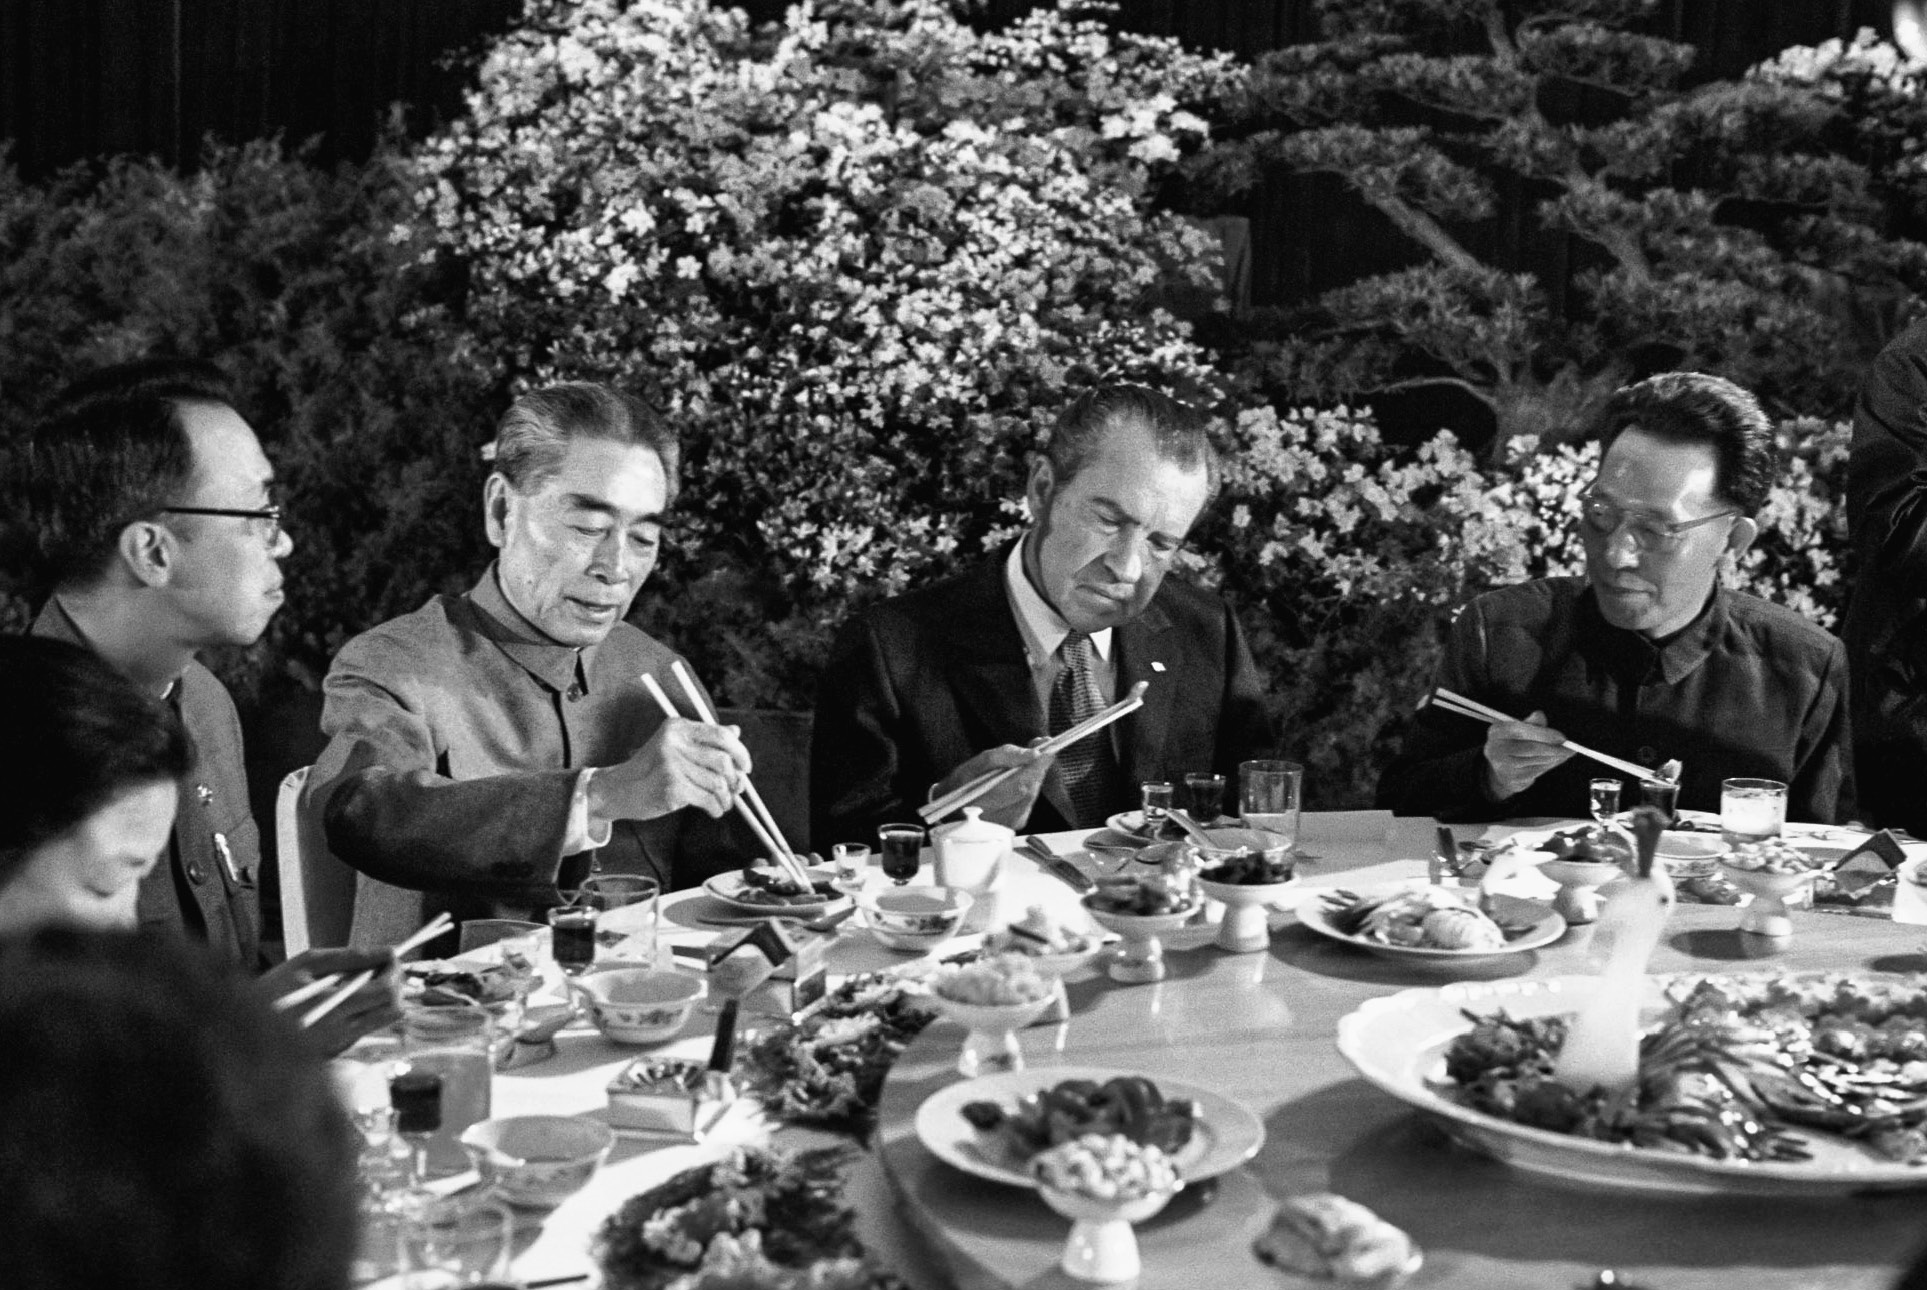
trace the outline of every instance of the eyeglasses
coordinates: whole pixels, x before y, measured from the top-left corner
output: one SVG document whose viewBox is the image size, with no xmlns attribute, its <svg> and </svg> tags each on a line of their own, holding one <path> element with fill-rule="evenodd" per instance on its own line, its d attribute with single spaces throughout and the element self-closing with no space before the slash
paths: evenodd
<svg viewBox="0 0 1927 1290">
<path fill-rule="evenodd" d="M 1720 519 L 1737 515 L 1738 511 L 1730 509 L 1692 520 L 1668 521 L 1651 515 L 1629 510 L 1589 491 L 1580 495 L 1582 519 L 1588 528 L 1601 535 L 1610 537 L 1625 523 L 1637 548 L 1649 551 L 1670 551 L 1678 548 L 1690 531 Z"/>
<path fill-rule="evenodd" d="M 265 539 L 272 546 L 278 542 L 283 530 L 282 524 L 283 510 L 278 504 L 257 509 L 244 509 L 172 506 L 159 508 L 164 513 L 230 517 L 267 521 Z"/>
</svg>

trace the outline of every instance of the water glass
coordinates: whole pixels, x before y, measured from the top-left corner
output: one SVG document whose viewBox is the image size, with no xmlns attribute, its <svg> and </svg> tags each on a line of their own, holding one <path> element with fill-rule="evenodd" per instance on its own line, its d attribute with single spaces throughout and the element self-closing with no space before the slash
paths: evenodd
<svg viewBox="0 0 1927 1290">
<path fill-rule="evenodd" d="M 879 829 L 883 873 L 899 886 L 905 885 L 917 876 L 920 867 L 921 851 L 925 841 L 925 831 L 921 826 L 905 824 L 886 824 Z"/>
<path fill-rule="evenodd" d="M 552 952 L 558 966 L 567 975 L 578 976 L 593 964 L 595 958 L 598 911 L 591 905 L 570 904 L 551 908 L 546 915 L 550 926 Z"/>
<path fill-rule="evenodd" d="M 1223 817 L 1227 784 L 1226 777 L 1215 773 L 1193 772 L 1185 774 L 1186 809 L 1199 823 L 1209 824 Z"/>
<path fill-rule="evenodd" d="M 1594 778 L 1589 783 L 1590 812 L 1595 821 L 1602 824 L 1612 821 L 1619 814 L 1622 788 L 1622 782 L 1615 778 Z"/>
<path fill-rule="evenodd" d="M 660 883 L 651 876 L 600 874 L 584 879 L 573 904 L 590 906 L 598 912 L 594 936 L 597 945 L 609 951 L 612 957 L 655 965 L 657 960 Z"/>
<path fill-rule="evenodd" d="M 408 1070 L 435 1073 L 442 1078 L 441 1125 L 423 1144 L 423 1164 L 429 1175 L 459 1173 L 469 1167 L 468 1157 L 458 1141 L 462 1131 L 490 1116 L 494 1036 L 493 1019 L 485 1007 L 469 1000 L 430 1003 L 418 1000 L 404 1003 L 401 1024 L 403 1055 Z"/>
<path fill-rule="evenodd" d="M 1785 821 L 1788 786 L 1784 782 L 1755 778 L 1729 778 L 1722 782 L 1721 809 L 1721 824 L 1724 842 L 1730 847 L 1779 836 Z"/>
<path fill-rule="evenodd" d="M 422 1200 L 409 1215 L 404 1230 L 408 1261 L 415 1274 L 426 1274 L 421 1283 L 439 1286 L 476 1286 L 501 1282 L 507 1276 L 513 1251 L 514 1217 L 501 1202 L 466 1196 Z"/>
<path fill-rule="evenodd" d="M 1295 847 L 1298 833 L 1301 803 L 1303 767 L 1296 763 L 1279 760 L 1250 760 L 1239 765 L 1239 802 L 1240 814 L 1246 826 L 1274 833 L 1286 839 L 1286 845 Z"/>
<path fill-rule="evenodd" d="M 1165 781 L 1150 781 L 1141 784 L 1141 793 L 1144 835 L 1154 838 L 1161 837 L 1166 820 L 1166 815 L 1175 803 L 1175 791 L 1172 783 Z"/>
<path fill-rule="evenodd" d="M 1640 786 L 1641 804 L 1659 810 L 1669 828 L 1677 822 L 1677 802 L 1679 787 L 1676 782 L 1656 779 L 1643 780 Z"/>
<path fill-rule="evenodd" d="M 864 873 L 870 862 L 871 848 L 864 844 L 838 843 L 832 846 L 832 858 L 834 867 L 833 886 L 847 894 L 853 894 L 863 886 Z"/>
</svg>

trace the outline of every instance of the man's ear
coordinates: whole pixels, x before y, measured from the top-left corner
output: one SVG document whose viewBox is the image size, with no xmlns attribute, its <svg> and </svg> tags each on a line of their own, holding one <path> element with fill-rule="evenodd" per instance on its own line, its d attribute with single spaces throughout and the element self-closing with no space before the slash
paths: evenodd
<svg viewBox="0 0 1927 1290">
<path fill-rule="evenodd" d="M 1750 517 L 1742 517 L 1736 521 L 1729 531 L 1725 552 L 1737 560 L 1748 549 L 1759 533 L 1759 527 L 1756 521 Z"/>
<path fill-rule="evenodd" d="M 484 487 L 484 511 L 486 536 L 490 544 L 500 549 L 504 544 L 512 491 L 506 478 L 497 471 L 489 476 Z"/>
<path fill-rule="evenodd" d="M 144 587 L 163 587 L 170 581 L 174 565 L 175 538 L 163 525 L 150 521 L 139 521 L 123 526 L 116 544 L 117 556 L 130 575 Z"/>
<path fill-rule="evenodd" d="M 1054 471 L 1048 458 L 1040 453 L 1033 456 L 1025 490 L 1025 497 L 1033 524 L 1042 519 L 1048 512 L 1050 500 L 1056 484 Z"/>
</svg>

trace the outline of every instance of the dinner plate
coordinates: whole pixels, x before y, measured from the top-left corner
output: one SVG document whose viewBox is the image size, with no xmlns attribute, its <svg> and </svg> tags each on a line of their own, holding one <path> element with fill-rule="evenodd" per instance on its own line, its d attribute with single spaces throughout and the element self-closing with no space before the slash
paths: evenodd
<svg viewBox="0 0 1927 1290">
<path fill-rule="evenodd" d="M 1440 1123 L 1449 1135 L 1468 1147 L 1513 1166 L 1561 1182 L 1653 1193 L 1814 1196 L 1927 1187 L 1927 1168 L 1887 1161 L 1843 1138 L 1800 1131 L 1813 1150 L 1812 1160 L 1793 1162 L 1739 1161 L 1581 1138 L 1530 1127 L 1478 1111 L 1445 1095 L 1444 1054 L 1453 1040 L 1473 1027 L 1464 1010 L 1483 1015 L 1501 1010 L 1515 1019 L 1574 1013 L 1599 985 L 1596 977 L 1563 976 L 1549 979 L 1454 983 L 1443 987 L 1412 989 L 1366 1001 L 1338 1023 L 1337 1047 L 1365 1079 Z M 1664 1006 L 1663 991 L 1668 982 L 1717 975 L 1691 972 L 1677 977 L 1647 977 L 1647 1011 L 1654 1015 Z"/>
<path fill-rule="evenodd" d="M 926 1148 L 943 1161 L 963 1171 L 988 1180 L 1031 1189 L 1036 1185 L 1024 1171 L 1008 1166 L 985 1152 L 986 1137 L 963 1117 L 961 1108 L 968 1102 L 991 1101 L 1013 1106 L 1026 1095 L 1071 1079 L 1085 1079 L 1100 1083 L 1113 1078 L 1135 1076 L 1138 1072 L 1074 1066 L 1052 1066 L 986 1075 L 950 1085 L 924 1099 L 915 1116 L 915 1131 Z M 1255 1114 L 1223 1095 L 1185 1081 L 1149 1076 L 1167 1099 L 1189 1099 L 1199 1104 L 1201 1114 L 1191 1139 L 1172 1159 L 1186 1182 L 1213 1178 L 1243 1164 L 1258 1152 L 1266 1138 L 1263 1124 Z"/>
<path fill-rule="evenodd" d="M 755 915 L 811 918 L 822 914 L 832 905 L 849 898 L 841 894 L 825 896 L 815 900 L 776 904 L 770 902 L 741 899 L 748 884 L 738 869 L 707 878 L 702 885 L 705 891 L 735 911 Z M 812 881 L 828 881 L 834 872 L 827 867 L 805 869 Z"/>
<path fill-rule="evenodd" d="M 1327 890 L 1310 893 L 1297 907 L 1301 922 L 1316 933 L 1391 960 L 1431 964 L 1479 964 L 1535 950 L 1558 941 L 1568 928 L 1564 918 L 1540 902 L 1499 896 L 1508 917 L 1522 918 L 1536 912 L 1538 916 L 1529 929 L 1497 950 L 1390 945 L 1365 936 L 1343 932 L 1334 925 L 1324 903 Z M 1347 888 L 1362 897 L 1386 896 L 1423 887 L 1424 883 L 1404 882 Z"/>
</svg>

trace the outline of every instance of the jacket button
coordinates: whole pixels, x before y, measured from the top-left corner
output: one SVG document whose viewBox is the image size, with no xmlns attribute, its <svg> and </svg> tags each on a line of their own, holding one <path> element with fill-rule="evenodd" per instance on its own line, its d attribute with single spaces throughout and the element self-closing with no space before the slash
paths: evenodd
<svg viewBox="0 0 1927 1290">
<path fill-rule="evenodd" d="M 1650 746 L 1642 746 L 1636 753 L 1636 760 L 1643 764 L 1650 765 L 1657 765 L 1659 758 L 1658 750 Z"/>
<path fill-rule="evenodd" d="M 198 886 L 205 883 L 207 875 L 204 867 L 199 860 L 190 860 L 186 867 L 186 874 L 191 884 Z"/>
</svg>

